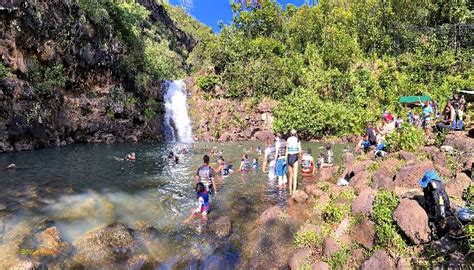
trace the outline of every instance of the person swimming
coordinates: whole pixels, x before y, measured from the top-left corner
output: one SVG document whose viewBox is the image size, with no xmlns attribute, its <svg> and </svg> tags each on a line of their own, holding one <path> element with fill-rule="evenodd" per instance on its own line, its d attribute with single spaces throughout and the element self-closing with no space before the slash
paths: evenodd
<svg viewBox="0 0 474 270">
<path fill-rule="evenodd" d="M 125 160 L 130 161 L 135 161 L 136 159 L 136 154 L 133 152 L 129 154 L 125 157 Z"/>
</svg>

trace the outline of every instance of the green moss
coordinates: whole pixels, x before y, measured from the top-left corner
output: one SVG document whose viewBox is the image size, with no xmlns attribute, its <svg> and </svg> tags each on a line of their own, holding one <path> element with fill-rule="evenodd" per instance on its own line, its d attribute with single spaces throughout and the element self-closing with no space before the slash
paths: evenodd
<svg viewBox="0 0 474 270">
<path fill-rule="evenodd" d="M 331 267 L 331 269 L 340 269 L 346 265 L 350 258 L 350 250 L 346 247 L 342 247 L 342 248 L 331 256 L 332 257 L 327 258 L 327 262 Z"/>
</svg>

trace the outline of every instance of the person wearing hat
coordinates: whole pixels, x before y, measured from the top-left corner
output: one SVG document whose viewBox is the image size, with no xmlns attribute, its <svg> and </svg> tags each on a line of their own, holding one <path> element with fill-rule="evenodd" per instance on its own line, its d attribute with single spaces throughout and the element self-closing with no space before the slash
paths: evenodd
<svg viewBox="0 0 474 270">
<path fill-rule="evenodd" d="M 302 153 L 301 143 L 297 137 L 297 133 L 295 129 L 291 129 L 291 136 L 287 140 L 287 156 L 289 176 L 289 186 L 290 196 L 297 188 L 298 165 L 298 161 L 301 157 Z"/>
<path fill-rule="evenodd" d="M 446 232 L 447 228 L 448 230 L 445 220 L 448 216 L 453 216 L 450 206 L 449 198 L 445 190 L 444 184 L 438 174 L 433 170 L 427 170 L 419 181 L 419 184 L 423 191 L 425 203 L 425 210 L 428 215 L 430 223 L 430 227 L 432 227 L 433 235 L 440 237 L 440 234 Z"/>
</svg>

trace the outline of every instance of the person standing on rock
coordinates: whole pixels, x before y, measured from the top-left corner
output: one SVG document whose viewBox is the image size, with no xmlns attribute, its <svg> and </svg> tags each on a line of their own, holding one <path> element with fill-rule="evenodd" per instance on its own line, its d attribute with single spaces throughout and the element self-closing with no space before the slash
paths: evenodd
<svg viewBox="0 0 474 270">
<path fill-rule="evenodd" d="M 196 180 L 196 184 L 200 182 L 204 184 L 206 190 L 209 194 L 213 194 L 217 195 L 217 191 L 216 184 L 214 179 L 215 173 L 213 168 L 209 165 L 210 159 L 208 155 L 204 155 L 203 160 L 203 165 L 198 168 L 195 178 Z"/>
<path fill-rule="evenodd" d="M 301 157 L 301 143 L 297 137 L 297 133 L 295 129 L 291 130 L 291 136 L 287 140 L 287 156 L 289 176 L 289 187 L 290 195 L 297 190 L 297 186 L 298 166 L 298 162 Z"/>
<path fill-rule="evenodd" d="M 431 123 L 431 118 L 433 113 L 433 109 L 429 101 L 426 101 L 424 105 L 423 104 L 420 98 L 420 105 L 423 106 L 422 113 L 422 126 L 425 132 L 426 139 L 429 139 L 430 135 Z"/>
<path fill-rule="evenodd" d="M 273 181 L 275 179 L 276 161 L 276 150 L 275 145 L 272 144 L 270 140 L 267 143 L 267 147 L 264 152 L 264 157 L 262 165 L 262 170 L 263 172 L 267 172 L 266 170 L 268 165 L 268 176 L 269 180 Z"/>
<path fill-rule="evenodd" d="M 277 134 L 275 140 L 276 138 L 275 146 L 277 155 L 276 160 L 275 170 L 277 178 L 278 178 L 278 186 L 281 188 L 285 188 L 285 186 L 287 182 L 287 156 L 286 158 L 287 147 L 286 140 L 282 139 L 280 134 Z"/>
</svg>

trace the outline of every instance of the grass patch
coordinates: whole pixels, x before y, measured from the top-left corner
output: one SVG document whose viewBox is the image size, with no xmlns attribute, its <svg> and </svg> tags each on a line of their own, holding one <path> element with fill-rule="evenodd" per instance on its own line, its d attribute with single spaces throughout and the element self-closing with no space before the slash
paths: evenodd
<svg viewBox="0 0 474 270">
<path fill-rule="evenodd" d="M 367 165 L 367 170 L 372 173 L 375 173 L 378 169 L 380 167 L 380 163 L 378 162 L 373 162 L 375 163 L 371 163 L 368 167 Z"/>
<path fill-rule="evenodd" d="M 374 203 L 372 216 L 375 224 L 376 244 L 377 247 L 392 251 L 399 254 L 404 254 L 406 250 L 407 245 L 401 236 L 393 219 L 393 213 L 400 202 L 398 198 L 393 192 L 385 191 L 379 191 L 377 195 Z"/>
<path fill-rule="evenodd" d="M 316 245 L 317 245 L 321 242 L 321 238 L 313 231 L 308 231 L 302 233 L 300 232 L 296 233 L 294 237 L 294 244 L 299 247 L 303 247 L 312 248 Z"/>
<path fill-rule="evenodd" d="M 346 265 L 350 258 L 350 250 L 346 247 L 342 247 L 341 249 L 334 254 L 329 258 L 327 259 L 327 263 L 330 265 L 331 269 L 339 269 Z"/>
</svg>

